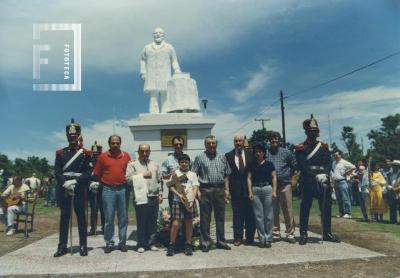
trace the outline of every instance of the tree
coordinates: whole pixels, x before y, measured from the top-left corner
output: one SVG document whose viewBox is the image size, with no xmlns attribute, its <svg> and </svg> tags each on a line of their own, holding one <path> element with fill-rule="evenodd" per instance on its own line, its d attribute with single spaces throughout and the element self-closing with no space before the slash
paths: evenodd
<svg viewBox="0 0 400 278">
<path fill-rule="evenodd" d="M 382 123 L 382 127 L 378 129 L 370 131 L 367 135 L 371 141 L 372 149 L 367 153 L 379 161 L 383 161 L 385 158 L 396 159 L 400 159 L 400 114 L 398 113 L 394 115 L 390 115 L 386 117 L 381 119 Z"/>
<path fill-rule="evenodd" d="M 331 154 L 333 154 L 337 152 L 342 153 L 343 153 L 343 151 L 339 149 L 339 148 L 335 142 L 332 142 L 331 147 L 330 145 Z"/>
<path fill-rule="evenodd" d="M 363 153 L 360 145 L 356 141 L 356 135 L 354 134 L 354 130 L 352 127 L 348 126 L 344 126 L 341 133 L 344 144 L 347 151 L 347 154 L 345 154 L 345 159 L 346 159 L 354 163 L 355 163 L 359 160 L 363 159 Z"/>
<path fill-rule="evenodd" d="M 0 152 L 0 169 L 3 169 L 4 171 L 3 175 L 7 177 L 13 175 L 14 175 L 13 166 L 13 165 L 12 161 L 8 159 L 7 155 L 1 154 Z"/>
<path fill-rule="evenodd" d="M 268 130 L 264 129 L 254 130 L 252 135 L 250 139 L 249 140 L 250 146 L 253 146 L 260 143 L 264 145 L 267 148 L 269 140 L 271 139 L 271 135 L 276 131 Z M 288 150 L 294 151 L 295 147 L 296 146 L 290 143 L 291 142 L 286 142 L 286 144 L 284 147 L 290 149 Z"/>
<path fill-rule="evenodd" d="M 5 154 L 0 154 L 0 169 L 4 169 L 3 177 L 9 177 L 15 175 L 19 175 L 25 178 L 30 176 L 34 173 L 36 173 L 36 176 L 41 179 L 49 175 L 53 168 L 49 164 L 47 158 L 40 158 L 35 156 L 29 157 L 25 160 L 26 159 L 16 158 L 13 163 Z"/>
<path fill-rule="evenodd" d="M 270 140 L 271 136 L 272 130 L 267 130 L 264 128 L 265 129 L 254 130 L 252 135 L 250 139 L 249 140 L 250 145 L 253 146 L 256 144 L 263 144 L 266 148 L 269 140 Z"/>
</svg>

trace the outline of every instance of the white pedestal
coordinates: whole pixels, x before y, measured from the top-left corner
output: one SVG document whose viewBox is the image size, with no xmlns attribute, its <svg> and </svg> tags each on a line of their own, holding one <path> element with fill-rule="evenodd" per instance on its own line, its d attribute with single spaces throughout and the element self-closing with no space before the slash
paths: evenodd
<svg viewBox="0 0 400 278">
<path fill-rule="evenodd" d="M 151 149 L 150 159 L 154 160 L 160 164 L 166 159 L 169 153 L 173 153 L 174 149 L 172 146 L 168 147 L 162 146 L 161 137 L 168 129 L 170 133 L 176 130 L 184 130 L 187 137 L 184 148 L 184 152 L 188 154 L 191 158 L 192 161 L 195 157 L 195 156 L 204 151 L 204 139 L 207 135 L 212 134 L 212 129 L 215 124 L 215 120 L 204 116 L 200 113 L 173 113 L 151 114 L 140 114 L 138 119 L 129 123 L 129 127 L 133 135 L 134 143 L 136 150 L 140 144 L 145 143 L 149 144 Z"/>
</svg>

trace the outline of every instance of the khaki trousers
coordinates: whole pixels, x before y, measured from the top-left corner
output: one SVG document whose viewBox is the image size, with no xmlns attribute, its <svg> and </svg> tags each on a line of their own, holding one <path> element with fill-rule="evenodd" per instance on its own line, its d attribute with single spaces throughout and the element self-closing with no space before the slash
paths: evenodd
<svg viewBox="0 0 400 278">
<path fill-rule="evenodd" d="M 295 229 L 295 225 L 292 208 L 292 191 L 291 184 L 281 185 L 283 184 L 278 184 L 277 193 L 277 198 L 273 201 L 274 221 L 274 230 L 273 234 L 280 237 L 280 217 L 279 219 L 280 211 L 281 207 L 283 214 L 286 228 L 285 232 L 286 236 L 290 235 L 294 235 Z"/>
</svg>

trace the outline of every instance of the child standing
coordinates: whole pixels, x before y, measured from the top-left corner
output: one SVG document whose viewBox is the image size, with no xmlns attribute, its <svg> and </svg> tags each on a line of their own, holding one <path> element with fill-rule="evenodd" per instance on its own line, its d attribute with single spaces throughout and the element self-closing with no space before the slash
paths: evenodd
<svg viewBox="0 0 400 278">
<path fill-rule="evenodd" d="M 182 185 L 183 189 L 179 190 L 175 184 L 171 185 L 170 189 L 173 194 L 174 192 L 174 197 L 172 205 L 172 223 L 170 235 L 170 243 L 166 255 L 172 257 L 175 253 L 175 242 L 181 224 L 184 220 L 186 234 L 185 236 L 186 240 L 184 252 L 186 256 L 190 256 L 193 254 L 192 247 L 192 237 L 193 229 L 192 225 L 193 217 L 195 214 L 196 205 L 194 201 L 194 198 L 197 194 L 199 183 L 196 174 L 193 172 L 189 171 L 190 159 L 188 155 L 182 154 L 178 159 L 180 168 L 175 173 L 175 177 L 171 178 L 177 180 Z"/>
</svg>

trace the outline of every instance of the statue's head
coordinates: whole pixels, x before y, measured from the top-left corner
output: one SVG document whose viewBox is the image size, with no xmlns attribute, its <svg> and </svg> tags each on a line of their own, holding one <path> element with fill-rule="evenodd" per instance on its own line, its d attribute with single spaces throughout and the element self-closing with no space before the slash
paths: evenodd
<svg viewBox="0 0 400 278">
<path fill-rule="evenodd" d="M 164 39 L 164 30 L 162 28 L 158 27 L 154 29 L 153 35 L 154 41 L 157 44 L 161 44 Z"/>
</svg>

